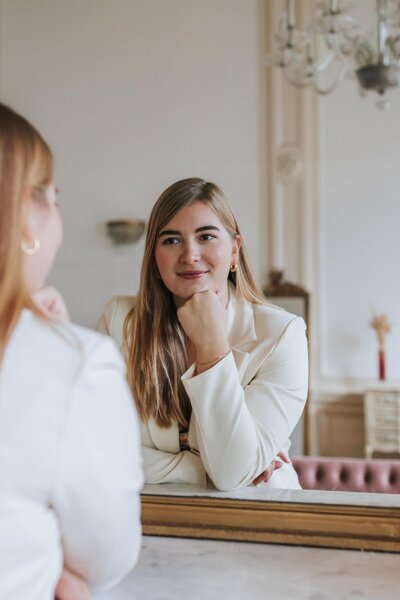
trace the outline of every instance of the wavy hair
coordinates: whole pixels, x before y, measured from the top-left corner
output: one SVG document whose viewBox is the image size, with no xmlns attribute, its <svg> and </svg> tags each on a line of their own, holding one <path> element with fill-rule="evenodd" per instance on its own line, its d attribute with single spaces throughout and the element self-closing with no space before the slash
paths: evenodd
<svg viewBox="0 0 400 600">
<path fill-rule="evenodd" d="M 49 185 L 53 177 L 53 158 L 50 148 L 37 131 L 28 121 L 0 102 L 0 268 L 0 357 L 3 355 L 7 342 L 23 308 L 31 308 L 36 314 L 41 314 L 32 303 L 24 282 L 23 271 L 23 257 L 21 247 L 21 242 L 24 236 L 24 206 L 32 197 L 33 188 Z"/>
<path fill-rule="evenodd" d="M 174 419 L 182 427 L 187 427 L 190 417 L 190 403 L 181 381 L 181 376 L 189 366 L 186 345 L 187 339 L 177 317 L 177 313 L 171 293 L 160 279 L 155 258 L 155 248 L 159 233 L 178 211 L 196 201 L 201 201 L 213 211 L 233 238 L 240 234 L 239 228 L 222 190 L 217 185 L 199 178 L 189 178 L 174 183 L 161 194 L 153 208 L 148 223 L 137 303 L 127 316 L 124 325 L 124 338 L 126 343 L 128 356 L 128 379 L 137 405 L 138 411 L 143 421 L 153 418 L 160 427 L 169 427 Z M 236 273 L 228 272 L 227 277 L 236 288 L 239 296 L 252 303 L 265 303 L 264 298 L 254 279 L 245 246 L 242 239 Z"/>
</svg>

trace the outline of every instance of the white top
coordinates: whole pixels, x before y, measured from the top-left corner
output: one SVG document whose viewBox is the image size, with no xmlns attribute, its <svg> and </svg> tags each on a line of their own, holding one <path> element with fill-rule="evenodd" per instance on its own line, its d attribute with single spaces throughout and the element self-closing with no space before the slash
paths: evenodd
<svg viewBox="0 0 400 600">
<path fill-rule="evenodd" d="M 0 600 L 16 600 L 35 599 L 53 600 L 54 592 L 62 567 L 63 557 L 59 524 L 54 511 L 37 502 L 20 498 L 12 495 L 0 494 Z"/>
<path fill-rule="evenodd" d="M 61 560 L 40 560 L 56 542 L 60 531 L 65 562 L 67 566 L 84 577 L 92 588 L 112 587 L 132 568 L 137 559 L 141 538 L 139 493 L 143 482 L 140 455 L 140 436 L 137 416 L 124 376 L 123 362 L 111 341 L 98 334 L 72 324 L 54 325 L 35 317 L 30 311 L 24 310 L 8 344 L 0 369 L 0 495 L 1 499 L 0 539 L 10 539 L 10 546 L 19 542 L 20 548 L 7 563 L 3 559 L 9 545 L 0 544 L 0 598 L 10 600 L 23 597 L 14 593 L 16 580 L 25 582 L 25 597 L 31 600 L 46 600 L 54 597 L 54 584 L 59 574 Z M 3 517 L 14 514 L 11 496 L 16 500 L 21 517 L 27 524 L 31 509 L 20 508 L 25 500 L 38 507 L 37 533 L 33 520 L 25 538 L 21 534 L 22 520 Z M 44 564 L 49 572 L 41 578 L 48 585 L 35 595 L 37 575 Z M 36 571 L 31 562 L 31 555 L 37 556 Z M 43 528 L 41 522 L 47 521 L 47 527 Z M 51 522 L 57 519 L 57 527 Z"/>
<path fill-rule="evenodd" d="M 170 428 L 161 428 L 151 419 L 142 425 L 143 458 L 146 483 L 186 483 L 206 485 L 206 472 L 219 490 L 233 490 L 247 486 L 268 467 L 279 451 L 288 451 L 290 444 L 289 437 L 301 416 L 307 396 L 308 372 L 308 354 L 304 320 L 270 304 L 251 304 L 238 297 L 235 288 L 231 286 L 227 314 L 227 336 L 232 352 L 210 369 L 196 376 L 193 364 L 181 378 L 190 399 L 193 410 L 189 428 L 189 443 L 192 451 L 180 451 L 178 425 L 175 421 Z M 123 325 L 127 314 L 136 301 L 131 297 L 115 297 L 108 303 L 97 327 L 114 338 L 122 351 L 127 353 L 123 338 Z M 276 488 L 301 488 L 292 464 L 284 464 L 282 468 L 275 471 L 267 485 Z"/>
</svg>

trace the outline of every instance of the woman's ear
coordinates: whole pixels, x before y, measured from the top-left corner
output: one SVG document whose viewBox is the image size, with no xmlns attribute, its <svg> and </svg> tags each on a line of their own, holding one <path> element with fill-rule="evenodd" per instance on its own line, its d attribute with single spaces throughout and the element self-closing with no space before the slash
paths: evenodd
<svg viewBox="0 0 400 600">
<path fill-rule="evenodd" d="M 233 261 L 237 262 L 238 260 L 239 255 L 241 246 L 241 239 L 240 235 L 237 234 L 235 238 L 232 250 L 231 258 L 231 262 Z"/>
</svg>

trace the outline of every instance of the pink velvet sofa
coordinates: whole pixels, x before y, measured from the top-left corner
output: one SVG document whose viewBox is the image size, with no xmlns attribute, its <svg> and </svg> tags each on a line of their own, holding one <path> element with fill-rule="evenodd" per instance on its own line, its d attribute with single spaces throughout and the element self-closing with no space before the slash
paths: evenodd
<svg viewBox="0 0 400 600">
<path fill-rule="evenodd" d="M 303 489 L 329 490 L 336 491 L 368 492 L 400 494 L 400 460 L 394 459 L 358 459 L 321 457 L 315 456 L 297 456 L 292 458 L 293 465 L 299 477 L 300 484 Z"/>
</svg>

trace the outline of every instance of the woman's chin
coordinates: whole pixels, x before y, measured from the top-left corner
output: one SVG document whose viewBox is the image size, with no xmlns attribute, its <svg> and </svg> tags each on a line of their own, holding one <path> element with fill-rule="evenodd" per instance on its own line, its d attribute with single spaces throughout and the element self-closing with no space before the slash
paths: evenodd
<svg viewBox="0 0 400 600">
<path fill-rule="evenodd" d="M 211 288 L 210 286 L 205 284 L 205 282 L 190 282 L 190 285 L 185 285 L 183 289 L 181 285 L 179 289 L 172 291 L 176 307 L 179 307 L 191 298 L 194 294 L 204 292 L 210 290 Z"/>
</svg>

